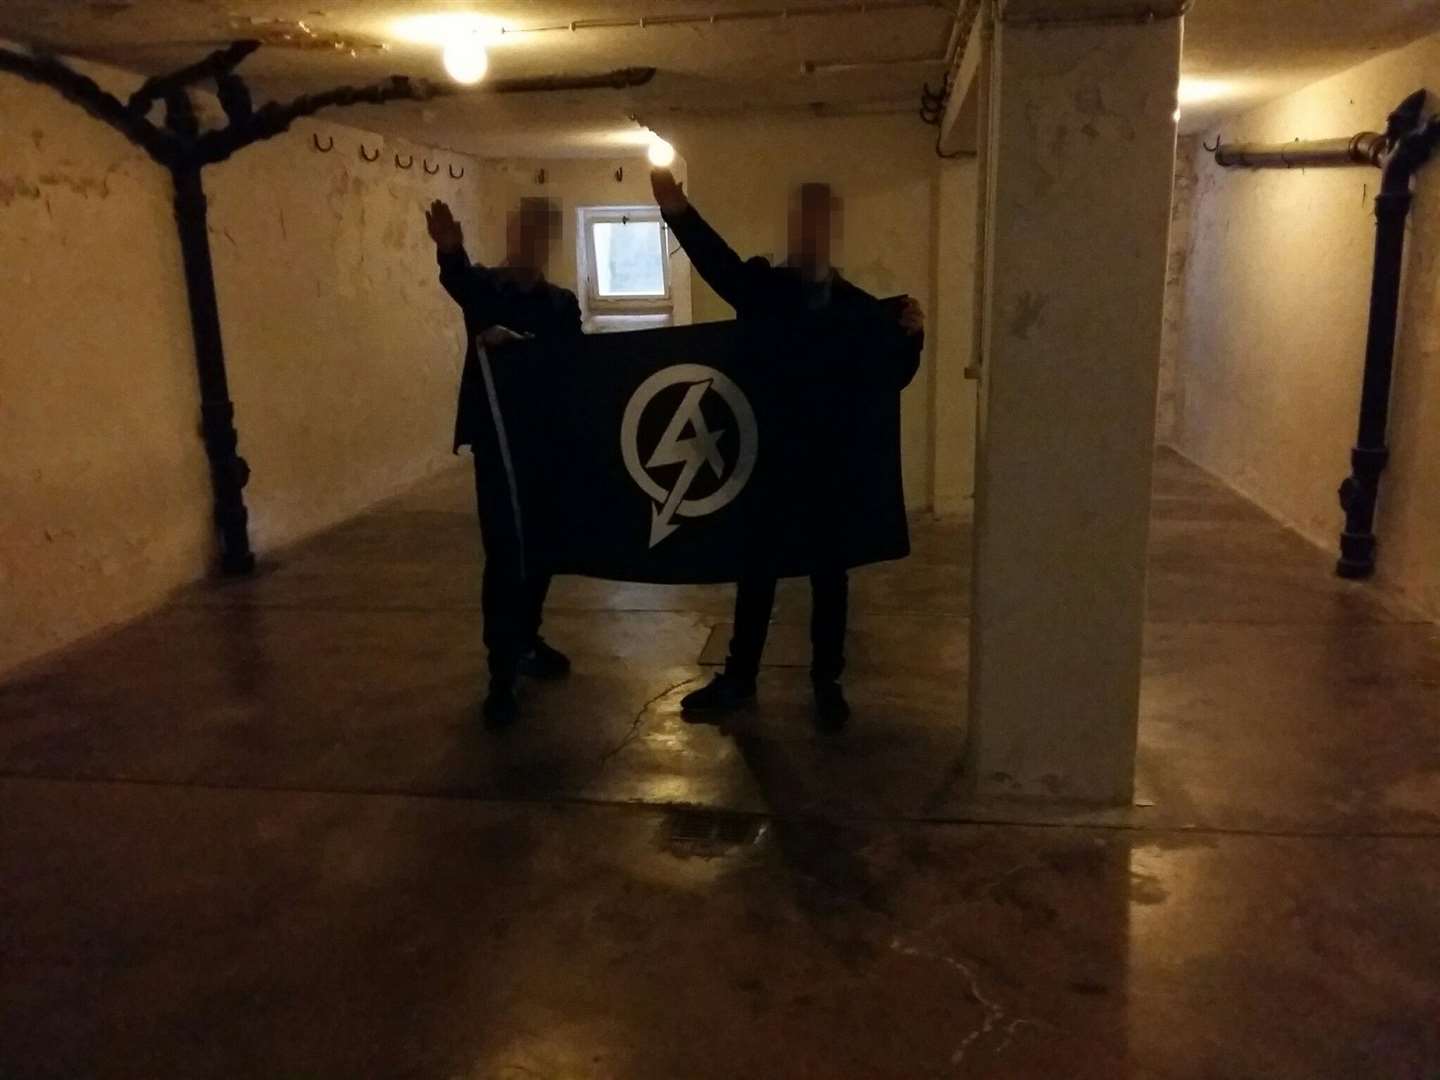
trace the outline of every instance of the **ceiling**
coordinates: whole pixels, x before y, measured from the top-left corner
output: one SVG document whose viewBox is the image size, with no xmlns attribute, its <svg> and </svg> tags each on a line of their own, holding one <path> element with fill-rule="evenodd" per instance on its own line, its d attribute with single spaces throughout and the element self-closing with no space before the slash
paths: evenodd
<svg viewBox="0 0 1440 1080">
<path fill-rule="evenodd" d="M 1440 0 L 1197 0 L 1186 19 L 1183 71 L 1195 97 L 1182 106 L 1182 132 L 1205 130 L 1224 116 L 1241 112 L 1440 30 Z M 1383 125 L 1384 116 L 1377 116 L 1376 125 Z"/>
<path fill-rule="evenodd" d="M 241 67 L 261 99 L 375 80 L 396 73 L 445 80 L 439 46 L 458 32 L 455 17 L 492 19 L 491 77 L 589 73 L 642 64 L 660 69 L 650 85 L 631 89 L 498 96 L 481 90 L 435 101 L 350 110 L 349 121 L 426 143 L 492 157 L 605 155 L 644 144 L 646 133 L 628 118 L 636 113 L 658 124 L 667 113 L 740 112 L 757 109 L 849 111 L 916 110 L 922 82 L 939 83 L 957 0 L 639 0 L 510 0 L 506 2 L 323 0 L 82 0 L 0 0 L 0 36 L 150 74 L 179 67 L 230 40 L 255 36 L 267 44 Z M 1210 99 L 1187 102 L 1181 124 L 1192 130 L 1440 29 L 1440 0 L 1197 0 L 1186 24 L 1185 73 Z"/>
<path fill-rule="evenodd" d="M 602 72 L 631 65 L 659 68 L 651 84 L 633 89 L 505 95 L 471 92 L 432 101 L 346 110 L 350 122 L 427 143 L 492 157 L 608 154 L 645 145 L 647 133 L 627 117 L 636 112 L 658 119 L 669 111 L 740 111 L 756 108 L 805 109 L 823 101 L 828 109 L 917 108 L 922 81 L 941 82 L 954 0 L 873 0 L 867 5 L 837 0 L 649 0 L 637 4 L 604 0 L 479 2 L 388 0 L 231 0 L 227 3 L 127 0 L 57 4 L 48 0 L 0 0 L 0 35 L 149 74 L 173 69 L 234 38 L 256 37 L 268 44 L 241 66 L 257 97 L 284 97 L 341 84 L 363 83 L 398 73 L 446 82 L 439 46 L 457 27 L 433 16 L 460 18 L 480 13 L 506 28 L 490 47 L 490 78 Z M 716 21 L 655 22 L 649 17 L 713 16 Z M 836 70 L 824 66 L 834 60 L 863 65 Z M 636 23 L 643 15 L 649 25 L 593 25 L 613 21 Z M 772 17 L 787 6 L 790 17 Z"/>
</svg>

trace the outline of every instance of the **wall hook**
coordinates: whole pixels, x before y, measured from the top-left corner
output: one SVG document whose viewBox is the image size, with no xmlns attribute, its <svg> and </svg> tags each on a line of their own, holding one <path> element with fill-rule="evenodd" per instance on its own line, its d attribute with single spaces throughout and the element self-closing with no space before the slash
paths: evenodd
<svg viewBox="0 0 1440 1080">
<path fill-rule="evenodd" d="M 424 160 L 422 160 L 422 168 L 427 175 L 434 175 L 438 173 L 440 168 L 438 162 L 432 170 L 427 159 Z"/>
<path fill-rule="evenodd" d="M 454 179 L 459 179 L 463 177 L 465 172 L 463 166 L 457 174 L 455 171 L 453 165 L 449 165 L 447 169 L 451 178 Z"/>
<path fill-rule="evenodd" d="M 410 169 L 413 165 L 413 154 L 408 157 L 404 164 L 401 163 L 400 156 L 397 151 L 394 155 L 395 164 L 398 168 L 406 170 Z"/>
<path fill-rule="evenodd" d="M 616 168 L 614 175 L 616 182 L 623 182 L 623 177 L 624 173 L 623 166 Z"/>
<path fill-rule="evenodd" d="M 380 150 L 377 148 L 372 155 L 367 152 L 362 142 L 359 147 L 360 156 L 367 162 L 372 162 L 377 161 L 380 155 Z"/>
<path fill-rule="evenodd" d="M 546 169 L 542 168 L 538 170 L 536 177 L 536 182 L 541 185 L 545 184 L 547 179 Z"/>
<path fill-rule="evenodd" d="M 1202 142 L 1202 146 L 1207 152 L 1216 153 L 1221 145 L 1222 139 L 1221 135 L 1217 133 L 1214 146 L 1212 146 L 1207 143 Z"/>
<path fill-rule="evenodd" d="M 318 133 L 312 131 L 312 139 L 315 149 L 323 153 L 328 153 L 334 148 L 334 137 L 330 136 L 327 144 L 322 146 L 320 142 Z"/>
</svg>

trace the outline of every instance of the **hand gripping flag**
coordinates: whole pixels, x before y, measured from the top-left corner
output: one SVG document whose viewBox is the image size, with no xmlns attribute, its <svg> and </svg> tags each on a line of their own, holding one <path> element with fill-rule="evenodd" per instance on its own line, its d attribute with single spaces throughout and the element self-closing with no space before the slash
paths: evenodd
<svg viewBox="0 0 1440 1080">
<path fill-rule="evenodd" d="M 759 347 L 737 323 L 725 322 L 569 339 L 527 341 L 479 353 L 493 437 L 477 439 L 476 454 L 492 455 L 494 482 L 506 482 L 527 568 L 654 584 L 732 582 L 748 572 L 792 576 L 904 557 L 910 550 L 899 466 L 899 385 L 852 377 L 844 364 L 827 368 L 777 362 L 773 348 Z"/>
</svg>

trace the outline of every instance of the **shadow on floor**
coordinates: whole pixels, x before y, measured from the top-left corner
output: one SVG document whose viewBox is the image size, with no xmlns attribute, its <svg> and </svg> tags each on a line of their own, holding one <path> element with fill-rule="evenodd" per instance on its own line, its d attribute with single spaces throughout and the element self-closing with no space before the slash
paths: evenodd
<svg viewBox="0 0 1440 1080">
<path fill-rule="evenodd" d="M 729 590 L 558 581 L 545 632 L 575 657 L 573 678 L 528 690 L 524 724 L 498 737 L 480 730 L 479 556 L 468 475 L 458 470 L 281 555 L 279 569 L 250 581 L 196 586 L 153 615 L 23 670 L 0 686 L 0 1067 L 5 1076 L 941 1077 L 1431 1076 L 1440 1066 L 1435 971 L 1440 971 L 1440 727 L 1440 649 L 1434 631 L 1368 588 L 1336 580 L 1321 554 L 1181 459 L 1157 462 L 1137 806 L 1106 810 L 966 803 L 960 771 L 966 693 L 969 537 L 964 524 L 917 521 L 913 558 L 855 574 L 849 684 L 857 720 L 839 739 L 811 730 L 805 660 L 806 586 L 782 585 L 759 709 L 723 730 L 681 722 L 677 702 L 723 655 Z"/>
</svg>

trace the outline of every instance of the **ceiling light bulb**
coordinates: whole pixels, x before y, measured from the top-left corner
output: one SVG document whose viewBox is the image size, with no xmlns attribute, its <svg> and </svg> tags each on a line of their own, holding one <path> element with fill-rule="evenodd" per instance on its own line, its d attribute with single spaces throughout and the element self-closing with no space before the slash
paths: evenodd
<svg viewBox="0 0 1440 1080">
<path fill-rule="evenodd" d="M 468 33 L 457 37 L 446 45 L 443 52 L 443 60 L 446 71 L 456 82 L 466 85 L 473 85 L 484 78 L 488 69 L 488 54 L 477 33 Z"/>
<path fill-rule="evenodd" d="M 647 154 L 649 162 L 657 168 L 667 168 L 673 163 L 675 156 L 675 151 L 672 145 L 663 139 L 656 137 L 650 143 Z"/>
<path fill-rule="evenodd" d="M 1221 80 L 1184 76 L 1179 81 L 1177 97 L 1181 106 L 1206 103 L 1232 95 L 1235 90 L 1235 85 Z"/>
</svg>

